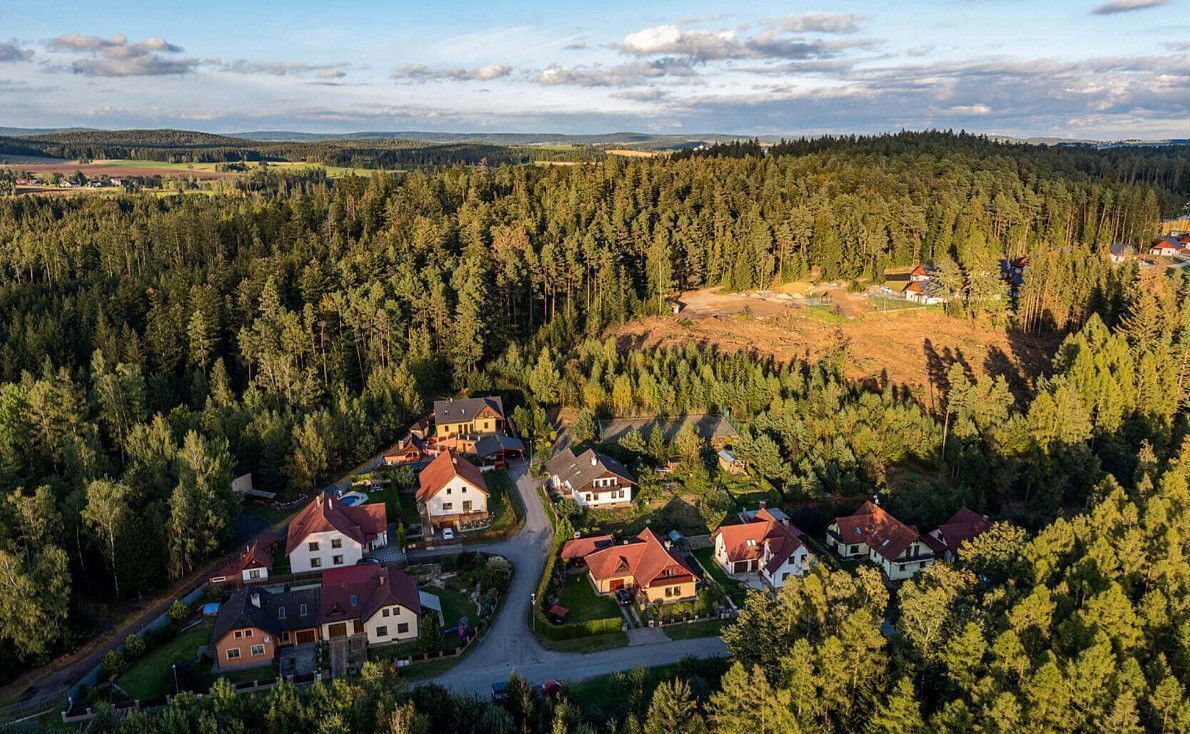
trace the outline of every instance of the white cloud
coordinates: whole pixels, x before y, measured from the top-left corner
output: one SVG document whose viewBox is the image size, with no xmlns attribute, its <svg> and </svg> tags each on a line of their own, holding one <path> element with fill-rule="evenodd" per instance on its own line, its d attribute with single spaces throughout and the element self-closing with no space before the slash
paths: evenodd
<svg viewBox="0 0 1190 734">
<path fill-rule="evenodd" d="M 641 56 L 668 54 L 687 57 L 700 62 L 741 59 L 802 59 L 830 57 L 845 49 L 873 45 L 870 40 L 844 40 L 826 41 L 789 35 L 779 32 L 765 32 L 755 36 L 741 37 L 730 31 L 716 33 L 702 30 L 686 30 L 676 25 L 665 25 L 644 29 L 627 35 L 618 48 L 626 54 Z"/>
<path fill-rule="evenodd" d="M 793 33 L 855 33 L 858 29 L 858 23 L 863 20 L 863 16 L 850 13 L 839 13 L 809 12 L 801 15 L 769 20 L 769 25 Z"/>
<path fill-rule="evenodd" d="M 33 53 L 32 49 L 26 49 L 14 42 L 0 42 L 0 63 L 5 63 L 27 61 L 33 59 Z"/>
<path fill-rule="evenodd" d="M 184 74 L 193 71 L 199 64 L 198 59 L 171 56 L 181 53 L 183 49 L 158 37 L 130 43 L 125 35 L 119 34 L 106 38 L 72 33 L 52 39 L 48 45 L 51 50 L 62 52 L 87 52 L 90 56 L 74 60 L 68 68 L 75 73 L 89 76 L 112 77 L 149 76 Z"/>
<path fill-rule="evenodd" d="M 433 67 L 419 64 L 399 68 L 392 73 L 391 78 L 399 81 L 420 83 L 438 81 L 490 81 L 504 78 L 510 75 L 512 71 L 512 66 L 500 64 L 493 64 L 470 69 L 462 67 Z"/>
</svg>

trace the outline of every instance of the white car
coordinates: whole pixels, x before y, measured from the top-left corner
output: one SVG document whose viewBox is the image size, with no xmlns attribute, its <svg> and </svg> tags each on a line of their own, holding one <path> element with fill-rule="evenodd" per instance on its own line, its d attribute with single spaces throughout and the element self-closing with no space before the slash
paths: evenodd
<svg viewBox="0 0 1190 734">
<path fill-rule="evenodd" d="M 452 541 L 455 536 L 454 529 L 447 527 L 442 530 L 442 539 L 445 541 Z"/>
</svg>

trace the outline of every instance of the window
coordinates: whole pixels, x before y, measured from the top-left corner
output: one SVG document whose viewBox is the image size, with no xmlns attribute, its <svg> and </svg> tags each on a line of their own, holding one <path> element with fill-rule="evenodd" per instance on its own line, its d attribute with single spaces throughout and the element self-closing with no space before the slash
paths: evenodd
<svg viewBox="0 0 1190 734">
<path fill-rule="evenodd" d="M 442 509 L 445 511 L 451 511 L 453 508 L 453 504 L 449 502 L 444 502 L 442 505 Z"/>
<path fill-rule="evenodd" d="M 317 552 L 320 548 L 319 542 L 315 541 L 307 543 L 308 551 L 313 552 Z"/>
<path fill-rule="evenodd" d="M 232 660 L 240 658 L 240 650 L 237 648 L 231 648 L 226 651 L 226 655 L 227 659 Z"/>
<path fill-rule="evenodd" d="M 446 489 L 446 494 L 449 495 L 452 493 L 452 488 L 448 486 Z"/>
<path fill-rule="evenodd" d="M 344 559 L 344 555 L 336 555 L 332 557 L 332 565 L 343 565 Z"/>
<path fill-rule="evenodd" d="M 331 549 L 338 549 L 342 547 L 342 539 L 336 538 L 331 540 Z"/>
<path fill-rule="evenodd" d="M 462 508 L 464 512 L 472 512 L 472 501 L 468 500 L 463 502 L 463 508 Z"/>
<path fill-rule="evenodd" d="M 278 607 L 277 614 L 277 619 L 285 619 L 287 615 L 287 611 L 285 607 L 281 606 L 282 607 Z"/>
<path fill-rule="evenodd" d="M 245 630 L 244 631 L 244 637 L 248 638 L 253 637 L 253 630 L 251 629 L 247 629 Z"/>
<path fill-rule="evenodd" d="M 299 616 L 306 616 L 308 613 L 308 605 L 305 603 L 301 603 L 299 607 Z"/>
<path fill-rule="evenodd" d="M 461 493 L 465 493 L 467 492 L 467 488 L 465 486 L 460 489 Z"/>
<path fill-rule="evenodd" d="M 389 608 L 385 608 L 383 609 L 382 610 L 382 617 L 387 618 L 390 616 L 390 610 Z"/>
<path fill-rule="evenodd" d="M 379 637 L 388 637 L 388 630 L 387 626 L 379 626 L 376 630 L 376 635 Z"/>
<path fill-rule="evenodd" d="M 676 586 L 674 587 L 666 587 L 664 592 L 666 597 L 676 597 L 680 596 L 681 592 L 681 587 Z"/>
<path fill-rule="evenodd" d="M 588 493 L 584 495 L 585 500 L 587 501 L 591 501 L 592 499 L 592 494 Z"/>
<path fill-rule="evenodd" d="M 241 639 L 243 636 L 243 631 L 241 630 L 236 630 L 234 633 L 234 639 Z"/>
<path fill-rule="evenodd" d="M 310 559 L 311 568 L 317 568 L 321 566 L 321 559 L 316 557 Z"/>
<path fill-rule="evenodd" d="M 356 607 L 358 604 L 358 595 L 352 594 L 349 601 L 351 607 Z"/>
<path fill-rule="evenodd" d="M 253 645 L 251 648 L 251 655 L 255 657 L 257 656 L 261 656 L 265 654 L 265 645 Z"/>
<path fill-rule="evenodd" d="M 750 538 L 746 540 L 746 546 L 750 547 L 754 547 L 758 544 L 757 543 L 755 539 Z"/>
<path fill-rule="evenodd" d="M 261 569 L 251 569 L 249 572 L 249 579 L 261 579 Z"/>
<path fill-rule="evenodd" d="M 399 623 L 397 627 L 397 634 L 406 634 L 409 630 L 409 623 Z"/>
</svg>

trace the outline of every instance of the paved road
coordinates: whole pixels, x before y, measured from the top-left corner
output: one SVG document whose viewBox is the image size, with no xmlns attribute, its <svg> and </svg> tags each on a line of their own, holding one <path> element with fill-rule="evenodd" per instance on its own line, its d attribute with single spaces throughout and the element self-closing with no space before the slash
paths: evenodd
<svg viewBox="0 0 1190 734">
<path fill-rule="evenodd" d="M 499 542 L 466 546 L 470 550 L 483 550 L 501 554 L 509 559 L 516 569 L 508 596 L 493 625 L 466 658 L 453 668 L 432 680 L 460 693 L 488 694 L 492 682 L 506 679 L 514 671 L 533 684 L 554 678 L 577 680 L 641 666 L 653 666 L 676 662 L 687 656 L 720 657 L 728 655 L 725 644 L 717 637 L 677 641 L 668 640 L 587 654 L 558 652 L 546 649 L 528 629 L 530 601 L 550 549 L 552 532 L 534 480 L 528 474 L 523 463 L 509 469 L 527 513 L 524 527 L 515 537 Z M 457 546 L 410 554 L 416 559 L 459 550 Z"/>
</svg>

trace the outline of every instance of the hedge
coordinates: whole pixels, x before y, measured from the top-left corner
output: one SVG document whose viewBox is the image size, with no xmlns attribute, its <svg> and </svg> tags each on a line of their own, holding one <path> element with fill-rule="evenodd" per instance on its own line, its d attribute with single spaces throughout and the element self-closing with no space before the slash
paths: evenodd
<svg viewBox="0 0 1190 734">
<path fill-rule="evenodd" d="M 553 641 L 567 640 L 582 637 L 618 632 L 622 630 L 623 619 L 619 617 L 598 619 L 586 621 L 556 625 L 544 620 L 544 615 L 540 615 L 537 624 L 537 631 L 541 636 Z"/>
</svg>

